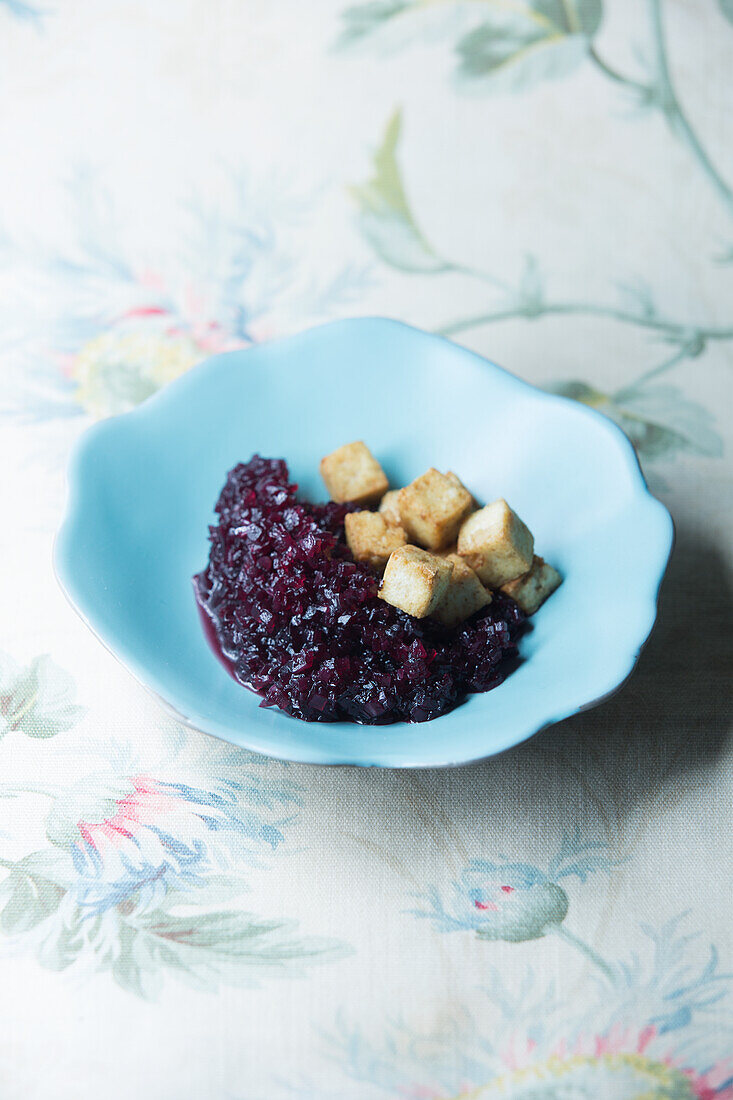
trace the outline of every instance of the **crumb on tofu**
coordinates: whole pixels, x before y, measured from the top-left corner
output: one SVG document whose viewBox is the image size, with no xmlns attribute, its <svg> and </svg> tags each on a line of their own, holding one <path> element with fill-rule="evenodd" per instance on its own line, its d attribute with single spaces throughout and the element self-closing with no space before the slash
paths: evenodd
<svg viewBox="0 0 733 1100">
<path fill-rule="evenodd" d="M 438 557 L 416 546 L 406 545 L 393 552 L 387 563 L 381 587 L 378 594 L 381 599 L 417 618 L 423 618 L 432 613 L 445 595 L 454 568 L 453 563 Z"/>
<path fill-rule="evenodd" d="M 431 550 L 440 550 L 455 542 L 461 525 L 471 509 L 473 501 L 471 495 L 466 489 L 432 467 L 424 474 L 399 492 L 398 504 L 402 525 L 413 540 Z"/>
<path fill-rule="evenodd" d="M 379 511 L 388 523 L 393 525 L 400 526 L 401 522 L 398 503 L 399 494 L 399 490 L 389 490 L 383 497 L 379 506 Z"/>
<path fill-rule="evenodd" d="M 485 585 L 494 588 L 502 586 L 527 572 L 532 566 L 534 547 L 534 540 L 530 531 L 502 497 L 473 513 L 461 527 L 458 539 L 458 552 L 474 570 Z"/>
<path fill-rule="evenodd" d="M 339 503 L 350 502 L 361 504 L 376 503 L 389 488 L 389 483 L 380 465 L 362 440 L 344 445 L 322 459 L 320 463 L 320 471 L 331 499 Z"/>
<path fill-rule="evenodd" d="M 502 591 L 513 599 L 527 615 L 533 615 L 550 595 L 557 589 L 562 582 L 562 577 L 558 571 L 541 557 L 534 556 L 531 569 L 520 577 L 502 586 Z"/>
<path fill-rule="evenodd" d="M 368 510 L 347 514 L 345 518 L 346 541 L 355 560 L 364 563 L 377 570 L 383 570 L 391 554 L 407 543 L 407 536 L 402 528 L 388 523 L 383 515 Z"/>
<path fill-rule="evenodd" d="M 467 619 L 477 611 L 491 603 L 491 596 L 474 572 L 458 554 L 449 554 L 445 560 L 451 561 L 454 566 L 446 593 L 432 614 L 432 617 L 447 627 L 453 627 Z"/>
</svg>

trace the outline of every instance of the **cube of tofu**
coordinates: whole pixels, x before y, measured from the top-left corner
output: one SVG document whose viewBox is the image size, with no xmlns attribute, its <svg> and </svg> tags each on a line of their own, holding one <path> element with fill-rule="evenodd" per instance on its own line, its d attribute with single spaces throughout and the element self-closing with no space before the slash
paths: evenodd
<svg viewBox="0 0 733 1100">
<path fill-rule="evenodd" d="M 455 485 L 467 491 L 471 497 L 472 505 L 472 510 L 475 510 L 479 505 L 475 498 L 466 487 L 455 473 L 450 470 L 446 472 L 445 477 Z"/>
<path fill-rule="evenodd" d="M 481 583 L 475 572 L 456 554 L 451 554 L 445 560 L 451 561 L 454 567 L 446 594 L 431 616 L 447 627 L 454 627 L 468 618 L 477 611 L 491 603 L 491 595 Z"/>
<path fill-rule="evenodd" d="M 413 540 L 432 550 L 440 550 L 455 542 L 461 525 L 472 508 L 472 497 L 466 489 L 432 467 L 424 474 L 399 492 L 398 504 L 402 525 Z"/>
<path fill-rule="evenodd" d="M 322 459 L 320 465 L 320 471 L 331 499 L 337 502 L 352 502 L 362 504 L 374 503 L 382 497 L 389 487 L 388 481 L 380 465 L 363 442 L 357 441 L 343 446 Z"/>
<path fill-rule="evenodd" d="M 474 570 L 485 585 L 494 588 L 502 586 L 527 572 L 532 567 L 534 540 L 530 531 L 502 498 L 474 512 L 461 527 L 458 539 L 458 552 Z"/>
<path fill-rule="evenodd" d="M 383 570 L 391 554 L 407 543 L 407 536 L 402 528 L 388 523 L 382 514 L 368 511 L 347 514 L 345 518 L 345 530 L 347 543 L 355 560 L 364 563 L 377 570 Z"/>
<path fill-rule="evenodd" d="M 562 582 L 562 578 L 559 572 L 538 556 L 534 556 L 531 569 L 520 577 L 502 586 L 501 590 L 515 600 L 527 615 L 533 615 L 544 602 L 559 586 Z"/>
<path fill-rule="evenodd" d="M 417 618 L 422 618 L 432 613 L 445 595 L 454 568 L 453 563 L 431 554 L 416 546 L 406 545 L 395 551 L 388 560 L 381 587 L 378 594 L 381 599 Z"/>
<path fill-rule="evenodd" d="M 379 511 L 384 517 L 388 523 L 400 526 L 401 522 L 398 503 L 399 494 L 399 490 L 389 490 L 383 497 L 379 507 Z"/>
</svg>

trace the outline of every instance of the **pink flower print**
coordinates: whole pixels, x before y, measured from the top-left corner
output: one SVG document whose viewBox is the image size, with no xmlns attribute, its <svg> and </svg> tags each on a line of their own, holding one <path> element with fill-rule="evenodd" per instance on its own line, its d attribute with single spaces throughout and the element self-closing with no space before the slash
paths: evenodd
<svg viewBox="0 0 733 1100">
<path fill-rule="evenodd" d="M 534 867 L 522 864 L 496 865 L 487 861 L 474 860 L 465 870 L 456 893 L 468 902 L 473 915 L 464 917 L 465 923 L 474 928 L 481 939 L 521 942 L 541 937 L 562 923 L 568 911 L 568 896 L 562 888 Z"/>
<path fill-rule="evenodd" d="M 733 1100 L 733 1081 L 730 1063 L 719 1063 L 702 1071 L 690 1067 L 668 1047 L 668 1040 L 651 1025 L 640 1028 L 616 1026 L 604 1034 L 582 1034 L 570 1040 L 564 1039 L 540 1051 L 535 1043 L 526 1039 L 520 1044 L 515 1036 L 500 1057 L 506 1072 L 500 1072 L 492 1082 L 471 1092 L 471 1100 L 493 1100 L 501 1096 L 511 1096 L 513 1100 L 534 1100 L 538 1097 L 553 1097 L 560 1094 L 591 1098 L 613 1096 L 615 1100 Z"/>
<path fill-rule="evenodd" d="M 239 857 L 252 860 L 255 847 L 264 844 L 274 847 L 283 839 L 279 829 L 240 801 L 236 785 L 213 790 L 163 781 L 144 773 L 125 778 L 90 777 L 64 793 L 56 802 L 47 820 L 47 834 L 52 842 L 70 852 L 77 877 L 72 887 L 78 906 L 91 913 L 99 913 L 123 902 L 134 909 L 148 910 L 158 905 L 170 890 L 188 891 L 203 887 L 212 872 L 231 871 Z"/>
</svg>

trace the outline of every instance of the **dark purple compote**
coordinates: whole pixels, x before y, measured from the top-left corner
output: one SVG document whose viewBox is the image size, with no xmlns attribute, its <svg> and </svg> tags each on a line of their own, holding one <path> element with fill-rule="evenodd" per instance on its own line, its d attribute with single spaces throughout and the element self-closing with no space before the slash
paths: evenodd
<svg viewBox="0 0 733 1100">
<path fill-rule="evenodd" d="M 275 706 L 304 721 L 351 721 L 367 724 L 428 721 L 454 708 L 467 693 L 487 691 L 501 683 L 516 655 L 516 640 L 525 616 L 512 600 L 496 592 L 491 605 L 451 631 L 428 619 L 418 620 L 377 598 L 378 580 L 366 567 L 353 561 L 344 537 L 344 516 L 356 507 L 346 504 L 312 504 L 298 501 L 285 461 L 253 457 L 248 463 L 237 465 L 229 474 L 216 507 L 220 523 L 210 528 L 211 548 L 208 566 L 194 578 L 196 598 L 205 619 L 209 638 L 237 681 L 262 696 L 262 706 Z"/>
</svg>

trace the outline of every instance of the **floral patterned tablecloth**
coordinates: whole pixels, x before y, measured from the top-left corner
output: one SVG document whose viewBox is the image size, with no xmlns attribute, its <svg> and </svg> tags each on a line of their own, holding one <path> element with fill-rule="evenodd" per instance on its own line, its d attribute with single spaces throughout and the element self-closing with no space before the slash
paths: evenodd
<svg viewBox="0 0 733 1100">
<path fill-rule="evenodd" d="M 733 4 L 727 0 L 220 0 L 2 0 L 1 23 L 0 332 L 1 591 L 0 640 L 0 1097 L 4 1100 L 288 1100 L 406 1100 L 721 1100 L 733 1097 L 731 914 L 731 630 L 733 278 Z M 337 316 L 387 314 L 454 337 L 537 384 L 603 410 L 631 436 L 651 485 L 672 510 L 679 534 L 654 634 L 633 677 L 615 698 L 497 759 L 459 770 L 404 773 L 286 766 L 176 726 L 86 630 L 62 598 L 49 563 L 70 447 L 92 421 L 130 408 L 214 350 L 251 345 Z"/>
</svg>

